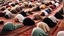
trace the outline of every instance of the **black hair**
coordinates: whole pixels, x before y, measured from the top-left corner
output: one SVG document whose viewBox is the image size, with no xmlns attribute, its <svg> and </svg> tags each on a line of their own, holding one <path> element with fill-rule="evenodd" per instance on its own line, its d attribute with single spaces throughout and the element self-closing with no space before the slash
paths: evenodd
<svg viewBox="0 0 64 36">
<path fill-rule="evenodd" d="M 4 8 L 1 8 L 1 11 L 3 11 L 7 8 L 2 7 Z"/>
<path fill-rule="evenodd" d="M 39 15 L 44 16 L 45 16 L 45 13 L 43 12 Z"/>
<path fill-rule="evenodd" d="M 20 11 L 19 15 L 20 14 L 24 16 L 24 17 L 28 15 L 27 14 L 25 11 Z"/>
<path fill-rule="evenodd" d="M 4 21 L 0 21 L 0 24 L 4 24 Z"/>
<path fill-rule="evenodd" d="M 11 6 L 15 7 L 15 4 L 11 4 Z"/>
</svg>

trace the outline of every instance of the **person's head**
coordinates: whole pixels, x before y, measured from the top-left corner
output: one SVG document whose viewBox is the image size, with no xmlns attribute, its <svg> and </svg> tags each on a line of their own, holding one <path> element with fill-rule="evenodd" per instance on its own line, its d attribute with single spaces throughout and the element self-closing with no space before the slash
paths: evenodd
<svg viewBox="0 0 64 36">
<path fill-rule="evenodd" d="M 11 13 L 16 14 L 18 13 L 17 10 L 11 10 L 10 9 Z"/>
<path fill-rule="evenodd" d="M 48 7 L 44 4 L 43 4 L 39 7 L 42 9 L 44 9 Z"/>
<path fill-rule="evenodd" d="M 21 11 L 20 7 L 18 7 L 16 8 L 17 12 L 20 12 Z"/>
<path fill-rule="evenodd" d="M 42 29 L 46 32 L 50 31 L 50 30 L 49 26 L 45 23 L 43 22 L 39 22 L 38 24 L 37 22 L 37 27 L 41 28 Z"/>
<path fill-rule="evenodd" d="M 11 4 L 12 7 L 15 7 L 15 4 Z"/>
<path fill-rule="evenodd" d="M 6 8 L 11 7 L 10 5 L 7 5 Z"/>
<path fill-rule="evenodd" d="M 3 7 L 2 6 L 1 11 L 3 11 L 7 8 Z"/>
<path fill-rule="evenodd" d="M 57 34 L 57 36 L 64 36 L 64 31 L 59 31 Z"/>
<path fill-rule="evenodd" d="M 11 7 L 6 8 L 10 11 L 11 11 Z"/>
<path fill-rule="evenodd" d="M 45 4 L 43 1 L 42 4 Z"/>
<path fill-rule="evenodd" d="M 35 18 L 32 19 L 37 20 L 41 20 L 42 19 L 40 15 L 36 13 L 36 15 L 35 13 L 33 17 Z"/>
<path fill-rule="evenodd" d="M 14 20 L 15 22 L 19 22 L 19 21 L 16 17 Z"/>
<path fill-rule="evenodd" d="M 55 4 L 55 1 L 52 0 L 51 3 L 54 4 Z"/>
<path fill-rule="evenodd" d="M 0 21 L 0 24 L 4 24 L 4 21 Z"/>
<path fill-rule="evenodd" d="M 32 15 L 33 13 L 31 11 L 27 11 L 27 16 L 28 14 Z"/>
<path fill-rule="evenodd" d="M 45 16 L 45 13 L 43 12 L 42 11 L 40 15 L 42 16 Z"/>
<path fill-rule="evenodd" d="M 49 6 L 49 4 L 44 4 L 47 6 Z"/>
<path fill-rule="evenodd" d="M 40 11 L 41 10 L 39 6 L 37 6 L 32 10 L 36 11 Z"/>
<path fill-rule="evenodd" d="M 41 28 L 37 27 L 35 27 L 32 32 L 31 35 L 32 36 L 48 36 L 48 34 L 44 32 Z"/>
<path fill-rule="evenodd" d="M 53 3 L 49 2 L 50 5 L 53 5 L 51 4 Z"/>
<path fill-rule="evenodd" d="M 15 5 L 18 5 L 20 3 L 16 2 L 15 1 Z"/>
<path fill-rule="evenodd" d="M 28 15 L 27 14 L 25 11 L 20 11 L 19 15 L 20 14 L 24 16 L 24 17 Z"/>
</svg>

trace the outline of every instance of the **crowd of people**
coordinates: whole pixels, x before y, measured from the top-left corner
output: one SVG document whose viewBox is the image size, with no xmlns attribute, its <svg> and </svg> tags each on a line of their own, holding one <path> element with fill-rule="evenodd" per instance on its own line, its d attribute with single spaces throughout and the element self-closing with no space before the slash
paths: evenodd
<svg viewBox="0 0 64 36">
<path fill-rule="evenodd" d="M 62 2 L 62 0 L 52 0 L 45 3 L 45 2 L 36 1 L 36 0 L 34 2 L 32 1 L 22 1 L 18 2 L 20 1 L 13 2 L 15 1 L 10 1 L 2 3 L 0 3 L 0 17 L 3 17 L 7 19 L 12 19 L 16 22 L 21 22 L 21 24 L 13 25 L 13 23 L 11 22 L 7 22 L 4 24 L 5 21 L 0 21 L 0 24 L 3 24 L 4 25 L 2 30 L 1 33 L 5 33 L 9 31 L 15 30 L 20 27 L 25 26 L 29 26 L 36 25 L 36 26 L 32 31 L 31 36 L 48 36 L 48 33 L 46 33 L 50 31 L 50 29 L 55 27 L 59 21 L 60 20 L 64 20 L 62 19 L 64 18 L 63 14 L 64 16 L 63 9 L 62 7 L 61 10 L 58 11 L 54 14 L 56 15 L 49 15 L 54 12 L 51 12 L 55 10 L 53 9 L 56 9 L 59 5 L 60 7 L 60 5 Z M 61 31 L 56 35 L 58 36 L 62 35 L 62 36 L 64 35 L 64 33 L 63 35 L 64 31 Z M 41 21 L 36 24 L 34 20 L 37 20 L 35 21 L 39 20 Z M 62 32 L 62 34 L 60 33 Z M 58 19 L 59 19 L 59 20 L 58 20 Z"/>
</svg>

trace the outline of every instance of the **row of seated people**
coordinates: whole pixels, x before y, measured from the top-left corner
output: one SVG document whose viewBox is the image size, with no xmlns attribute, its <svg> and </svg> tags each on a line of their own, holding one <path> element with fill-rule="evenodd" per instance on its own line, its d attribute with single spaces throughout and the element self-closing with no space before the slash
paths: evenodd
<svg viewBox="0 0 64 36">
<path fill-rule="evenodd" d="M 47 32 L 49 32 L 50 31 L 50 28 L 54 28 L 57 24 L 60 21 L 56 19 L 62 19 L 63 20 L 63 18 L 60 18 L 60 15 L 59 14 L 63 15 L 63 9 L 62 9 L 53 16 L 49 16 L 43 19 L 42 22 L 40 22 L 37 24 L 37 27 L 36 27 L 32 30 L 32 33 L 31 33 L 32 36 L 49 36 Z M 57 36 L 64 36 L 64 34 L 63 34 L 64 31 L 60 31 L 60 32 L 58 32 Z M 57 16 L 57 14 L 59 15 Z M 58 13 L 60 13 L 58 14 Z M 63 16 L 62 16 L 63 17 Z M 62 34 L 62 35 L 61 35 Z"/>
<path fill-rule="evenodd" d="M 55 27 L 57 25 L 58 20 L 56 20 L 56 18 L 54 16 L 50 16 L 43 19 L 42 22 L 40 22 L 37 24 L 37 27 L 39 27 L 42 28 L 46 32 L 50 31 L 50 28 Z M 7 23 L 7 25 L 5 24 L 4 28 L 3 28 L 4 30 L 1 30 L 7 32 L 8 30 L 14 30 L 17 29 L 17 27 L 23 26 L 19 24 L 17 26 L 14 26 L 12 23 L 10 24 L 10 22 L 9 23 Z M 26 21 L 29 21 L 29 20 L 26 20 Z M 33 22 L 30 22 L 30 23 L 33 23 Z M 53 20 L 53 19 L 55 19 Z M 41 32 L 43 32 L 41 31 Z M 32 20 L 33 21 L 33 20 Z M 48 20 L 48 21 L 47 20 Z M 10 25 L 10 26 L 9 26 Z M 11 29 L 10 28 L 11 28 Z M 6 30 L 7 30 L 7 31 Z M 39 34 L 39 33 L 38 34 Z"/>
<path fill-rule="evenodd" d="M 22 9 L 20 9 L 20 7 L 19 8 L 17 8 L 19 5 L 17 5 L 15 7 L 8 8 L 7 10 L 6 7 L 2 7 L 0 12 L 1 13 L 1 18 L 2 16 L 5 16 L 5 17 L 7 16 L 11 18 L 13 18 L 13 15 L 12 15 L 13 13 L 15 14 L 15 13 L 20 12 L 20 14 L 22 14 L 23 16 L 26 16 L 27 13 L 26 14 L 24 10 L 22 11 Z M 57 6 L 59 6 L 59 3 L 56 2 L 56 3 L 53 1 L 54 3 L 52 3 L 52 1 L 48 4 L 49 5 L 49 7 L 47 8 L 48 9 L 42 10 L 42 13 L 43 15 L 48 15 L 51 12 L 52 9 L 56 8 Z M 32 11 L 38 11 L 38 10 L 41 10 L 40 8 L 46 8 L 47 3 L 46 5 L 43 2 L 42 5 L 39 7 L 39 6 L 35 7 L 33 9 L 31 9 L 31 11 L 29 11 L 27 10 L 28 13 L 32 14 Z M 24 12 L 25 14 L 21 13 Z M 17 8 L 17 10 L 14 9 Z M 49 5 L 50 3 L 51 5 Z M 8 12 L 10 12 L 8 13 Z M 5 15 L 7 15 L 5 16 Z M 14 4 L 13 4 L 14 5 Z M 11 10 L 10 10 L 11 9 Z M 10 10 L 10 11 L 9 10 Z M 10 15 L 9 14 L 10 14 Z"/>
<path fill-rule="evenodd" d="M 17 16 L 15 17 L 15 19 L 14 19 L 16 22 L 23 22 L 24 25 L 34 25 L 36 23 L 32 19 L 24 17 L 21 13 L 20 14 L 17 14 Z M 5 30 L 2 30 L 2 31 L 13 30 L 20 26 L 19 26 L 16 27 L 16 26 L 15 26 L 11 23 L 11 26 L 12 28 L 11 29 L 9 29 L 10 27 L 9 24 L 6 27 L 4 27 Z M 52 20 L 51 23 L 52 26 L 50 26 L 50 24 L 49 24 L 50 22 L 49 23 L 46 23 L 46 21 L 45 20 L 48 19 L 49 20 L 49 18 L 45 18 L 42 21 L 44 20 L 45 23 L 48 24 L 49 27 L 51 27 L 51 28 L 54 27 L 56 25 L 56 23 L 54 23 L 55 21 L 53 22 Z M 63 16 L 60 13 L 57 12 L 57 14 L 55 14 L 55 16 L 56 18 L 63 19 Z M 40 14 L 38 18 L 36 16 L 35 19 L 39 20 L 38 19 L 41 19 Z M 48 11 L 46 11 L 44 10 L 43 12 L 51 12 L 50 9 L 49 10 L 47 9 Z M 10 18 L 7 16 L 4 15 L 6 18 Z M 24 15 L 27 14 L 23 11 L 23 13 L 25 13 Z M 13 14 L 9 11 L 9 13 Z M 60 14 L 60 16 L 59 17 L 57 17 Z M 7 13 L 8 14 L 8 11 L 5 14 Z M 54 25 L 52 25 L 52 22 Z M 62 12 L 63 13 L 63 12 Z M 41 14 L 42 15 L 42 14 Z M 11 16 L 12 17 L 12 16 Z M 40 17 L 40 18 L 39 17 Z M 47 21 L 48 22 L 48 21 Z M 6 25 L 6 24 L 5 24 Z M 14 28 L 13 28 L 14 27 Z"/>
<path fill-rule="evenodd" d="M 56 20 L 56 17 L 57 19 L 61 19 L 60 16 L 58 13 L 63 14 L 63 9 L 61 9 L 62 10 L 56 13 L 56 15 L 53 16 L 49 16 L 43 20 L 43 22 L 40 22 L 37 24 L 37 27 L 34 28 L 32 32 L 32 36 L 49 36 L 47 32 L 50 31 L 50 29 L 51 27 L 54 27 L 52 26 L 52 22 L 49 19 L 51 19 L 52 21 L 56 23 L 53 23 L 54 26 L 55 26 L 55 24 L 57 24 L 58 20 Z M 57 36 L 64 36 L 64 34 L 63 35 L 64 31 L 60 31 L 60 32 L 58 32 Z M 54 17 L 54 16 L 56 16 Z M 58 14 L 58 15 L 57 15 Z M 55 18 L 55 19 L 54 18 Z M 48 21 L 47 20 L 48 20 Z M 44 22 L 45 22 L 45 23 Z"/>
</svg>

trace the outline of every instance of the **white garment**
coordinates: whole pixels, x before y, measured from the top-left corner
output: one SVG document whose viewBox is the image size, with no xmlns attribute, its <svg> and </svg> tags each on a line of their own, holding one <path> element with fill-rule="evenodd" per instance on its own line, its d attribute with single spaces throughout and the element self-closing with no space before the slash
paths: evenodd
<svg viewBox="0 0 64 36">
<path fill-rule="evenodd" d="M 18 6 L 19 8 L 19 5 L 15 5 L 17 6 L 11 8 L 11 10 L 15 10 Z"/>
<path fill-rule="evenodd" d="M 64 31 L 59 31 L 57 34 L 57 36 L 64 36 Z"/>
<path fill-rule="evenodd" d="M 5 14 L 7 14 L 11 13 L 12 14 L 9 10 L 5 9 L 7 10 L 2 11 L 5 12 L 7 13 Z"/>
<path fill-rule="evenodd" d="M 49 15 L 48 14 L 45 10 L 40 11 L 45 13 L 45 16 Z"/>
<path fill-rule="evenodd" d="M 42 3 L 36 2 L 36 3 L 39 7 L 41 4 Z"/>
<path fill-rule="evenodd" d="M 55 4 L 55 2 L 53 1 L 50 2 L 53 4 Z"/>
<path fill-rule="evenodd" d="M 37 28 L 38 27 L 42 29 L 46 32 L 50 31 L 50 30 L 49 26 L 45 23 L 44 22 L 40 22 L 37 24 Z"/>
<path fill-rule="evenodd" d="M 60 6 L 59 5 L 59 3 L 55 3 L 56 7 Z"/>
<path fill-rule="evenodd" d="M 19 3 L 21 1 L 17 0 L 15 0 Z"/>
<path fill-rule="evenodd" d="M 22 0 L 22 2 L 25 2 L 27 0 Z"/>
<path fill-rule="evenodd" d="M 28 4 L 28 2 L 24 2 L 24 4 Z"/>
<path fill-rule="evenodd" d="M 19 7 L 25 7 L 25 6 L 22 2 L 22 5 Z"/>
<path fill-rule="evenodd" d="M 55 0 L 57 3 L 61 1 L 58 0 Z"/>
<path fill-rule="evenodd" d="M 13 18 L 14 17 L 12 13 L 8 10 L 7 9 L 3 11 L 7 13 L 4 15 L 8 15 L 10 17 L 8 18 Z"/>
<path fill-rule="evenodd" d="M 16 18 L 20 21 L 18 22 L 24 22 L 22 21 L 26 18 L 22 15 L 20 14 L 17 14 L 15 18 Z"/>
<path fill-rule="evenodd" d="M 57 19 L 53 16 L 48 16 L 48 18 L 50 18 L 53 22 L 57 23 Z"/>
<path fill-rule="evenodd" d="M 41 2 L 44 1 L 42 2 L 47 3 L 51 1 L 52 0 L 41 0 Z"/>
<path fill-rule="evenodd" d="M 8 4 L 10 5 L 14 3 L 15 2 L 11 2 L 11 3 Z"/>
<path fill-rule="evenodd" d="M 29 5 L 32 5 L 32 2 L 29 2 Z"/>
</svg>

